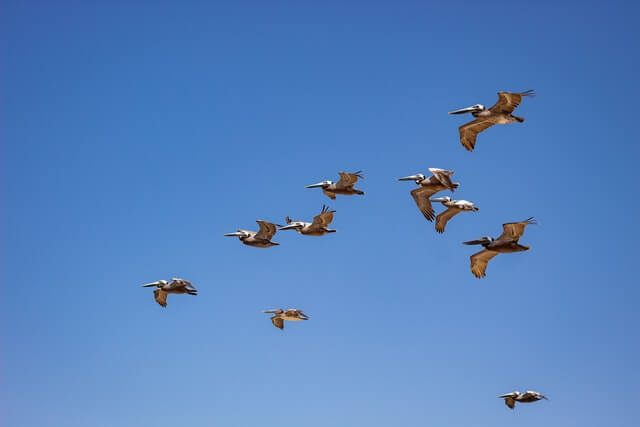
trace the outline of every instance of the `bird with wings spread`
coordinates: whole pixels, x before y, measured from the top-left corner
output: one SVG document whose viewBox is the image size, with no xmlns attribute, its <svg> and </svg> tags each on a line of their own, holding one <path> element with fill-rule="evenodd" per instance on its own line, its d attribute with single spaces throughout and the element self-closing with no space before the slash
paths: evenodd
<svg viewBox="0 0 640 427">
<path fill-rule="evenodd" d="M 514 410 L 516 402 L 525 403 L 529 403 L 536 402 L 543 399 L 548 400 L 550 399 L 538 392 L 529 390 L 524 393 L 520 393 L 519 391 L 516 391 L 498 396 L 498 398 L 504 399 L 506 406 L 510 408 Z"/>
<path fill-rule="evenodd" d="M 465 200 L 454 200 L 448 196 L 431 199 L 432 202 L 441 202 L 447 209 L 443 212 L 437 215 L 435 228 L 438 233 L 444 233 L 448 221 L 461 212 L 469 212 L 467 211 L 475 212 L 479 210 L 479 208 L 475 207 L 473 203 Z"/>
<path fill-rule="evenodd" d="M 262 312 L 273 314 L 271 320 L 274 326 L 282 330 L 283 330 L 284 326 L 284 321 L 300 321 L 310 319 L 301 310 L 295 309 L 290 309 L 284 310 L 280 308 L 276 309 L 265 310 Z"/>
<path fill-rule="evenodd" d="M 496 124 L 506 124 L 514 122 L 524 122 L 524 118 L 513 115 L 513 111 L 518 107 L 521 102 L 523 97 L 534 97 L 536 93 L 532 90 L 528 90 L 520 93 L 502 92 L 498 92 L 498 102 L 490 108 L 486 108 L 483 104 L 476 104 L 470 107 L 450 112 L 448 114 L 460 114 L 471 113 L 475 119 L 459 127 L 460 140 L 463 146 L 469 151 L 473 151 L 475 147 L 477 135 L 481 132 Z"/>
<path fill-rule="evenodd" d="M 224 236 L 231 237 L 238 237 L 243 244 L 254 247 L 265 248 L 278 245 L 280 244 L 271 241 L 276 232 L 276 224 L 260 220 L 256 220 L 259 226 L 259 231 L 236 230 L 238 232 L 224 234 Z"/>
<path fill-rule="evenodd" d="M 322 236 L 326 234 L 336 232 L 337 230 L 327 228 L 333 220 L 335 210 L 330 210 L 328 206 L 324 205 L 323 206 L 320 214 L 316 215 L 311 223 L 299 221 L 293 221 L 288 215 L 286 218 L 287 225 L 280 228 L 279 230 L 296 230 L 299 234 L 314 236 Z"/>
<path fill-rule="evenodd" d="M 360 177 L 360 179 L 364 179 L 362 171 L 352 172 L 353 173 L 343 172 L 339 172 L 340 180 L 335 183 L 329 180 L 306 186 L 305 188 L 321 188 L 324 194 L 333 200 L 336 200 L 336 194 L 345 195 L 364 195 L 364 192 L 353 187 Z"/>
<path fill-rule="evenodd" d="M 435 213 L 429 198 L 436 193 L 447 189 L 453 192 L 459 187 L 459 183 L 451 181 L 451 177 L 455 172 L 437 168 L 429 168 L 428 170 L 433 174 L 429 178 L 422 174 L 417 174 L 397 179 L 400 181 L 414 181 L 419 187 L 410 192 L 419 210 L 428 221 L 433 221 L 435 218 Z"/>
<path fill-rule="evenodd" d="M 141 287 L 157 287 L 154 291 L 154 297 L 156 302 L 163 307 L 167 307 L 167 298 L 168 294 L 184 294 L 197 295 L 197 289 L 187 280 L 177 278 L 173 278 L 170 283 L 165 280 L 161 280 L 143 285 Z"/>
<path fill-rule="evenodd" d="M 528 251 L 531 247 L 518 244 L 520 238 L 524 233 L 526 225 L 536 224 L 535 219 L 531 217 L 523 221 L 503 224 L 503 233 L 496 239 L 489 237 L 483 237 L 477 240 L 462 242 L 466 245 L 482 245 L 485 249 L 470 256 L 471 268 L 471 272 L 478 278 L 482 278 L 486 276 L 486 269 L 489 261 L 501 253 L 511 253 L 515 252 Z"/>
</svg>

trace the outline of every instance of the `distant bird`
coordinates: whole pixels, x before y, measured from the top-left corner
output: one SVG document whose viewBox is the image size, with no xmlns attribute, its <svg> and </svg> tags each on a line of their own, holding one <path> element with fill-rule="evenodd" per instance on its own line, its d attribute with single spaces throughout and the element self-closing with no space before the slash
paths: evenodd
<svg viewBox="0 0 640 427">
<path fill-rule="evenodd" d="M 543 399 L 548 400 L 546 396 L 534 391 L 527 391 L 521 394 L 518 390 L 513 392 L 509 393 L 498 396 L 498 398 L 503 398 L 506 404 L 509 408 L 514 409 L 516 402 L 525 403 L 529 403 L 538 401 Z"/>
<path fill-rule="evenodd" d="M 197 295 L 197 289 L 187 280 L 177 278 L 173 278 L 170 283 L 165 280 L 161 280 L 143 285 L 141 287 L 158 287 L 154 291 L 154 296 L 157 303 L 163 307 L 167 307 L 167 294 L 184 294 Z"/>
<path fill-rule="evenodd" d="M 243 230 L 238 230 L 237 232 L 224 234 L 224 236 L 231 237 L 238 237 L 243 244 L 250 246 L 262 248 L 266 248 L 280 244 L 270 240 L 276 234 L 276 225 L 272 223 L 260 220 L 255 221 L 259 224 L 260 228 L 258 232 Z"/>
<path fill-rule="evenodd" d="M 483 104 L 478 104 L 462 109 L 450 112 L 448 114 L 460 114 L 471 113 L 476 119 L 459 127 L 460 139 L 463 146 L 469 151 L 473 151 L 475 146 L 477 134 L 496 124 L 506 124 L 514 122 L 524 122 L 525 118 L 514 116 L 512 113 L 521 102 L 523 96 L 530 97 L 535 97 L 535 92 L 532 90 L 528 90 L 520 93 L 502 92 L 498 92 L 499 99 L 497 103 L 488 109 Z"/>
<path fill-rule="evenodd" d="M 444 233 L 446 225 L 449 220 L 459 213 L 467 211 L 472 211 L 474 212 L 479 210 L 479 208 L 475 207 L 473 203 L 465 200 L 454 200 L 448 196 L 431 199 L 432 202 L 441 202 L 448 209 L 436 216 L 436 223 L 435 228 L 438 233 Z"/>
<path fill-rule="evenodd" d="M 478 278 L 483 278 L 486 274 L 486 269 L 489 261 L 500 253 L 510 253 L 530 250 L 530 246 L 523 246 L 518 243 L 519 239 L 524 233 L 526 225 L 536 224 L 535 219 L 532 217 L 520 222 L 508 223 L 503 224 L 503 233 L 496 239 L 489 237 L 484 237 L 480 239 L 471 241 L 463 242 L 463 244 L 470 245 L 482 245 L 484 249 L 470 257 L 472 273 Z"/>
<path fill-rule="evenodd" d="M 329 210 L 327 206 L 323 205 L 321 213 L 315 216 L 312 223 L 297 221 L 292 221 L 287 215 L 286 221 L 288 225 L 280 228 L 279 230 L 286 230 L 295 229 L 299 234 L 314 236 L 321 236 L 338 231 L 328 228 L 333 219 L 333 214 L 337 211 L 333 210 Z"/>
<path fill-rule="evenodd" d="M 432 222 L 436 217 L 429 198 L 436 193 L 448 189 L 453 192 L 459 187 L 459 183 L 451 181 L 450 176 L 454 174 L 454 171 L 435 168 L 427 169 L 433 174 L 429 178 L 422 174 L 417 174 L 397 179 L 400 181 L 414 181 L 420 187 L 410 192 L 417 206 L 427 220 Z"/>
<path fill-rule="evenodd" d="M 264 310 L 263 313 L 270 313 L 275 315 L 270 318 L 274 326 L 282 330 L 284 327 L 284 321 L 300 321 L 310 319 L 301 310 L 293 309 L 289 309 L 285 310 L 281 309 L 273 309 L 269 310 Z"/>
<path fill-rule="evenodd" d="M 305 188 L 316 188 L 321 187 L 324 194 L 333 200 L 336 200 L 336 194 L 345 195 L 365 195 L 363 191 L 354 188 L 355 183 L 357 182 L 359 178 L 364 179 L 361 171 L 351 173 L 343 172 L 339 172 L 340 180 L 336 183 L 329 180 L 306 186 Z"/>
</svg>

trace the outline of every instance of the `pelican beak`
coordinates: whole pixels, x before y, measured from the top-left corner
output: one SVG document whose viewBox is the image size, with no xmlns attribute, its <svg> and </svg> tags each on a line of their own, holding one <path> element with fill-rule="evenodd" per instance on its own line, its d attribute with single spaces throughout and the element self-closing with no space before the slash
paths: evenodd
<svg viewBox="0 0 640 427">
<path fill-rule="evenodd" d="M 545 400 L 549 400 L 546 396 L 542 395 L 541 394 L 541 398 Z"/>
<path fill-rule="evenodd" d="M 447 200 L 447 199 L 443 197 L 440 197 L 438 198 L 429 199 L 433 202 L 443 202 Z"/>
<path fill-rule="evenodd" d="M 232 232 L 234 233 L 230 233 L 224 234 L 224 236 L 229 237 L 239 237 L 244 235 L 243 233 L 239 232 Z"/>
<path fill-rule="evenodd" d="M 320 183 L 313 184 L 311 185 L 305 186 L 305 188 L 315 188 L 322 187 L 326 184 L 324 182 L 320 182 Z"/>
<path fill-rule="evenodd" d="M 396 179 L 399 181 L 415 181 L 419 179 L 420 178 L 416 175 L 413 175 L 409 176 Z"/>
<path fill-rule="evenodd" d="M 308 316 L 303 313 L 301 313 L 299 314 L 301 319 L 304 320 L 308 320 L 309 318 Z"/>
<path fill-rule="evenodd" d="M 142 287 L 152 287 L 157 285 L 154 283 L 150 283 L 148 284 L 142 285 Z"/>
<path fill-rule="evenodd" d="M 279 227 L 279 231 L 294 229 L 298 228 L 297 227 L 297 225 L 286 225 L 288 226 L 284 226 L 280 228 Z"/>
<path fill-rule="evenodd" d="M 502 399 L 506 398 L 513 397 L 513 394 L 512 393 L 508 393 L 503 395 L 498 396 L 498 398 L 504 398 Z"/>
<path fill-rule="evenodd" d="M 475 240 L 463 242 L 463 244 L 468 245 L 476 245 L 481 244 L 486 242 L 486 240 L 484 239 L 477 239 L 479 240 Z"/>
<path fill-rule="evenodd" d="M 452 111 L 447 114 L 449 114 L 453 115 L 469 113 L 476 111 L 478 111 L 478 109 L 477 108 L 472 106 L 473 107 L 469 107 L 458 110 Z"/>
</svg>

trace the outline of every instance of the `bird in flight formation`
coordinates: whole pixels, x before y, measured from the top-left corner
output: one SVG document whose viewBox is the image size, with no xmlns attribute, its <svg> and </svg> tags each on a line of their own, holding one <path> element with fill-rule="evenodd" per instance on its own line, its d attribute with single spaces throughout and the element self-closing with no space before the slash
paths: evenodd
<svg viewBox="0 0 640 427">
<path fill-rule="evenodd" d="M 280 308 L 276 309 L 265 310 L 262 312 L 273 314 L 271 320 L 274 326 L 282 330 L 283 330 L 284 326 L 284 321 L 291 321 L 296 322 L 310 319 L 301 310 L 295 309 L 290 309 L 284 310 Z"/>
<path fill-rule="evenodd" d="M 510 409 L 515 409 L 515 402 L 524 403 L 530 403 L 538 401 L 543 399 L 548 400 L 547 397 L 535 391 L 526 391 L 525 393 L 521 393 L 518 391 L 513 391 L 515 392 L 507 393 L 497 397 L 504 399 L 505 403 Z"/>
<path fill-rule="evenodd" d="M 173 278 L 170 283 L 165 280 L 161 280 L 143 285 L 141 287 L 157 287 L 154 291 L 154 297 L 157 303 L 163 307 L 167 307 L 167 298 L 168 294 L 182 294 L 197 295 L 197 289 L 187 280 L 177 278 Z"/>
<path fill-rule="evenodd" d="M 322 236 L 326 234 L 336 232 L 337 230 L 327 228 L 333 220 L 335 210 L 329 210 L 328 206 L 323 205 L 321 213 L 315 216 L 312 223 L 297 221 L 292 221 L 287 215 L 286 219 L 287 225 L 279 228 L 280 231 L 294 229 L 300 234 L 312 236 Z"/>
<path fill-rule="evenodd" d="M 432 222 L 435 218 L 435 214 L 429 197 L 436 193 L 447 189 L 453 192 L 458 188 L 460 184 L 456 182 L 452 182 L 450 177 L 455 173 L 452 171 L 435 168 L 428 168 L 429 172 L 433 175 L 427 178 L 424 174 L 417 174 L 397 179 L 400 181 L 414 181 L 419 187 L 410 192 L 417 206 L 427 220 Z"/>
<path fill-rule="evenodd" d="M 535 93 L 532 89 L 520 93 L 504 92 L 498 92 L 498 103 L 487 109 L 483 104 L 476 104 L 470 107 L 450 112 L 448 113 L 453 115 L 471 113 L 475 119 L 459 127 L 460 141 L 465 148 L 469 151 L 473 151 L 475 146 L 478 133 L 483 131 L 496 124 L 506 124 L 514 122 L 524 122 L 524 118 L 513 115 L 513 111 L 518 107 L 521 102 L 523 97 L 535 97 Z"/>
<path fill-rule="evenodd" d="M 363 191 L 354 188 L 355 183 L 357 182 L 359 178 L 364 179 L 361 171 L 351 173 L 343 172 L 339 172 L 340 180 L 336 183 L 329 180 L 306 186 L 305 188 L 316 188 L 320 187 L 325 195 L 334 200 L 336 199 L 336 194 L 345 195 L 365 195 Z"/>
<path fill-rule="evenodd" d="M 237 230 L 237 232 L 224 234 L 224 236 L 231 237 L 238 237 L 243 244 L 254 247 L 263 248 L 279 245 L 279 243 L 273 242 L 271 240 L 276 232 L 276 224 L 260 220 L 256 220 L 260 228 L 258 232 L 243 230 Z"/>
<path fill-rule="evenodd" d="M 468 211 L 475 212 L 479 210 L 472 202 L 464 200 L 454 200 L 448 196 L 431 199 L 432 202 L 440 202 L 448 209 L 436 216 L 436 224 L 435 228 L 438 233 L 443 233 L 449 220 L 459 213 Z"/>
<path fill-rule="evenodd" d="M 515 252 L 528 251 L 531 247 L 518 244 L 520 238 L 524 233 L 526 225 L 536 224 L 535 219 L 532 217 L 523 221 L 503 224 L 503 233 L 496 239 L 489 237 L 485 237 L 475 240 L 464 242 L 467 245 L 482 245 L 484 249 L 470 257 L 472 273 L 478 278 L 483 278 L 486 274 L 486 269 L 489 261 L 500 253 L 511 253 Z"/>
<path fill-rule="evenodd" d="M 461 184 L 451 180 L 454 171 L 436 168 L 429 168 L 430 176 L 419 174 L 398 178 L 399 181 L 414 181 L 418 187 L 410 192 L 418 208 L 428 222 L 436 221 L 435 228 L 438 233 L 443 233 L 449 221 L 458 214 L 464 212 L 476 212 L 480 209 L 475 207 L 473 202 L 465 200 L 455 200 L 449 196 L 430 198 L 437 193 L 448 189 L 452 194 Z M 490 108 L 477 104 L 470 107 L 450 112 L 449 114 L 472 113 L 474 120 L 459 127 L 461 144 L 469 151 L 474 151 L 477 134 L 496 124 L 506 124 L 514 122 L 524 122 L 524 118 L 512 114 L 521 102 L 523 97 L 532 97 L 536 95 L 532 89 L 521 93 L 498 92 L 498 102 Z M 238 230 L 223 236 L 236 237 L 245 245 L 261 248 L 268 248 L 279 244 L 271 240 L 278 230 L 295 230 L 302 235 L 321 236 L 337 231 L 329 228 L 336 211 L 323 204 L 321 212 L 313 218 L 313 222 L 294 221 L 287 216 L 285 226 L 261 220 L 256 221 L 259 226 L 259 231 Z M 503 233 L 496 239 L 485 237 L 475 240 L 462 242 L 467 245 L 482 245 L 483 250 L 470 256 L 472 274 L 478 278 L 485 278 L 488 262 L 498 254 L 526 251 L 531 247 L 519 245 L 519 238 L 524 234 L 525 226 L 536 223 L 533 217 L 522 221 L 503 224 Z M 323 193 L 332 200 L 336 200 L 336 195 L 364 195 L 364 191 L 355 188 L 356 182 L 364 177 L 361 171 L 351 173 L 339 172 L 340 179 L 337 183 L 329 180 L 306 186 L 305 188 L 321 188 Z M 143 285 L 143 287 L 155 287 L 154 298 L 159 305 L 166 307 L 167 294 L 184 294 L 197 295 L 197 289 L 188 281 L 174 277 L 170 282 L 162 280 Z M 283 330 L 285 321 L 297 322 L 310 319 L 301 310 L 277 308 L 263 311 L 272 315 L 271 320 L 274 326 Z M 537 392 L 529 391 L 522 393 L 516 391 L 499 396 L 509 408 L 514 409 L 516 401 L 524 404 L 548 398 Z M 436 216 L 432 203 L 442 203 L 446 209 Z"/>
</svg>

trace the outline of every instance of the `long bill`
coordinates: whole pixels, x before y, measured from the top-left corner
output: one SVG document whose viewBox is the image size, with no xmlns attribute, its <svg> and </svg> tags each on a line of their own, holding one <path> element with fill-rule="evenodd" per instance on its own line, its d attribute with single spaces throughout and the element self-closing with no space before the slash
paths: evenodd
<svg viewBox="0 0 640 427">
<path fill-rule="evenodd" d="M 295 229 L 299 227 L 299 225 L 297 224 L 290 224 L 292 225 L 282 226 L 283 227 L 279 228 L 279 231 Z"/>
<path fill-rule="evenodd" d="M 240 232 L 234 232 L 232 233 L 228 233 L 223 235 L 223 236 L 230 237 L 240 237 L 244 235 L 244 233 Z"/>
<path fill-rule="evenodd" d="M 447 114 L 449 114 L 453 115 L 470 113 L 478 110 L 476 107 L 472 106 L 470 107 L 465 108 L 458 110 L 452 111 Z"/>
<path fill-rule="evenodd" d="M 324 182 L 320 182 L 315 184 L 305 186 L 305 188 L 317 188 L 322 187 L 326 184 Z"/>
<path fill-rule="evenodd" d="M 410 175 L 412 176 L 408 176 L 396 179 L 399 181 L 415 181 L 419 179 L 420 177 L 417 175 Z"/>
<path fill-rule="evenodd" d="M 489 241 L 485 238 L 481 238 L 483 239 L 479 239 L 470 241 L 463 242 L 463 244 L 468 245 L 479 245 L 485 243 L 486 243 Z"/>
</svg>

